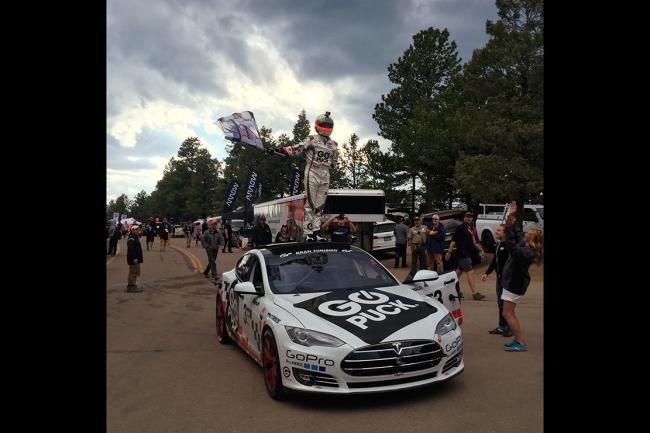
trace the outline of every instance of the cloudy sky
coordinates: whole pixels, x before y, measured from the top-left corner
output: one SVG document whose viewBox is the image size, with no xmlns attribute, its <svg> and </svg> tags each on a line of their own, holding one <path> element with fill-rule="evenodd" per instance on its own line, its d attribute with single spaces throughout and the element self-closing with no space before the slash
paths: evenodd
<svg viewBox="0 0 650 433">
<path fill-rule="evenodd" d="M 375 104 L 393 87 L 387 77 L 387 66 L 403 54 L 417 32 L 428 27 L 447 28 L 457 44 L 463 63 L 469 59 L 473 50 L 482 47 L 487 40 L 484 22 L 497 19 L 494 0 L 135 0 L 107 0 L 107 201 L 125 193 L 131 198 L 140 190 L 153 191 L 166 163 L 176 154 L 183 139 L 198 136 L 213 156 L 222 161 L 227 155 L 223 133 L 214 123 L 217 118 L 244 110 L 253 111 L 259 125 L 272 128 L 275 137 L 284 132 L 290 134 L 300 110 L 305 109 L 310 123 L 323 111 L 331 111 L 335 126 L 332 137 L 340 143 L 346 142 L 354 131 L 364 144 L 370 138 L 377 139 L 386 147 L 388 143 L 377 135 L 378 128 L 372 117 Z"/>
</svg>

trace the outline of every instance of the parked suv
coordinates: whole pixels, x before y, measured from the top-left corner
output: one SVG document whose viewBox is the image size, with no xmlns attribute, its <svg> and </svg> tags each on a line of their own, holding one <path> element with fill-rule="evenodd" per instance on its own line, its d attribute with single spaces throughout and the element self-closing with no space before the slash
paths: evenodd
<svg viewBox="0 0 650 433">
<path fill-rule="evenodd" d="M 388 219 L 383 222 L 375 222 L 373 228 L 373 243 L 372 252 L 387 252 L 394 251 L 396 246 L 394 230 L 396 223 Z"/>
</svg>

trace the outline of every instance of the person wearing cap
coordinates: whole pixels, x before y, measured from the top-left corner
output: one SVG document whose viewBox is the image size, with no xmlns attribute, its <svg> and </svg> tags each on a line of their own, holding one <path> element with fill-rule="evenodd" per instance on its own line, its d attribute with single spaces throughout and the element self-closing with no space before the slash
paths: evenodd
<svg viewBox="0 0 650 433">
<path fill-rule="evenodd" d="M 457 227 L 454 234 L 446 256 L 446 260 L 450 261 L 452 251 L 457 255 L 458 260 L 458 269 L 456 270 L 459 281 L 462 273 L 466 273 L 469 286 L 474 300 L 483 300 L 485 296 L 476 290 L 476 285 L 474 277 L 472 258 L 477 252 L 483 257 L 483 249 L 479 242 L 476 231 L 472 224 L 473 218 L 473 213 L 468 211 L 464 215 L 463 224 Z"/>
<path fill-rule="evenodd" d="M 306 242 L 326 240 L 321 236 L 321 212 L 324 208 L 330 181 L 330 169 L 336 166 L 338 155 L 338 143 L 330 138 L 334 124 L 329 111 L 316 118 L 314 127 L 318 135 L 310 135 L 302 142 L 292 146 L 281 147 L 277 151 L 290 155 L 298 154 L 304 152 L 306 156 L 306 162 L 303 180 L 305 191 L 304 215 L 303 228 Z"/>
<path fill-rule="evenodd" d="M 223 244 L 223 235 L 218 229 L 218 222 L 216 218 L 209 221 L 209 229 L 204 232 L 202 236 L 202 245 L 206 250 L 208 258 L 208 263 L 203 273 L 206 278 L 210 278 L 217 279 L 218 277 L 216 262 L 219 249 L 219 246 Z"/>
<path fill-rule="evenodd" d="M 418 269 L 418 260 L 420 263 L 420 270 L 426 270 L 427 268 L 426 248 L 428 231 L 426 226 L 422 225 L 419 216 L 414 216 L 414 226 L 410 228 L 407 237 L 408 243 L 411 247 L 412 257 L 412 267 L 409 275 L 411 279 L 414 277 Z"/>
<path fill-rule="evenodd" d="M 126 290 L 128 292 L 143 292 L 136 284 L 137 277 L 140 276 L 140 266 L 143 261 L 143 254 L 139 238 L 141 233 L 140 225 L 133 225 L 131 228 L 131 232 L 127 241 L 127 264 L 129 265 L 128 282 Z"/>
<path fill-rule="evenodd" d="M 263 215 L 258 218 L 257 222 L 252 231 L 252 243 L 257 247 L 273 243 L 272 242 L 272 234 L 270 228 L 266 223 L 266 217 Z"/>
</svg>

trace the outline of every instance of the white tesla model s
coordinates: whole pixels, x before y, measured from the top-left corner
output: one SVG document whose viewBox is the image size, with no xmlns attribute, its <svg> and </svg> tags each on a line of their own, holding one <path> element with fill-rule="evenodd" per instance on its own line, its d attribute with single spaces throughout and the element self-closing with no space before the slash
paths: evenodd
<svg viewBox="0 0 650 433">
<path fill-rule="evenodd" d="M 382 392 L 421 386 L 450 379 L 463 371 L 460 303 L 455 286 L 457 277 L 454 271 L 440 275 L 431 271 L 419 271 L 409 284 L 401 283 L 376 259 L 361 249 L 338 243 L 286 243 L 271 245 L 246 252 L 232 270 L 224 273 L 216 294 L 216 329 L 218 341 L 225 344 L 233 341 L 263 367 L 266 388 L 271 398 L 281 398 L 287 389 L 326 393 L 357 393 Z"/>
</svg>

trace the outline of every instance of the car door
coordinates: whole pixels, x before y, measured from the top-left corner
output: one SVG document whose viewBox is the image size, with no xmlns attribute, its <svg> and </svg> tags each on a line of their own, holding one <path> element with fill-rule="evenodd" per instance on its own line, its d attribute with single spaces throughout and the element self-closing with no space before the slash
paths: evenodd
<svg viewBox="0 0 650 433">
<path fill-rule="evenodd" d="M 460 326 L 462 322 L 461 306 L 457 288 L 458 277 L 455 271 L 440 274 L 436 280 L 430 281 L 425 281 L 413 283 L 416 287 L 416 291 L 423 296 L 428 296 L 443 304 L 452 314 L 456 319 Z"/>
<path fill-rule="evenodd" d="M 256 356 L 261 356 L 261 352 L 262 344 L 261 339 L 263 316 L 262 312 L 264 295 L 251 295 L 247 294 L 240 298 L 241 314 L 243 327 L 249 350 Z M 258 291 L 264 293 L 265 291 L 262 274 L 263 270 L 263 263 L 255 254 L 251 259 L 251 270 L 249 279 Z"/>
<path fill-rule="evenodd" d="M 228 289 L 228 297 L 227 322 L 238 340 L 242 341 L 245 336 L 245 331 L 243 323 L 244 316 L 243 313 L 243 304 L 246 296 L 252 296 L 248 295 L 238 294 L 234 293 L 234 287 L 237 283 L 242 282 L 250 281 L 250 277 L 252 269 L 253 262 L 256 258 L 254 254 L 249 252 L 242 257 L 238 262 L 235 268 L 236 278 Z"/>
</svg>

